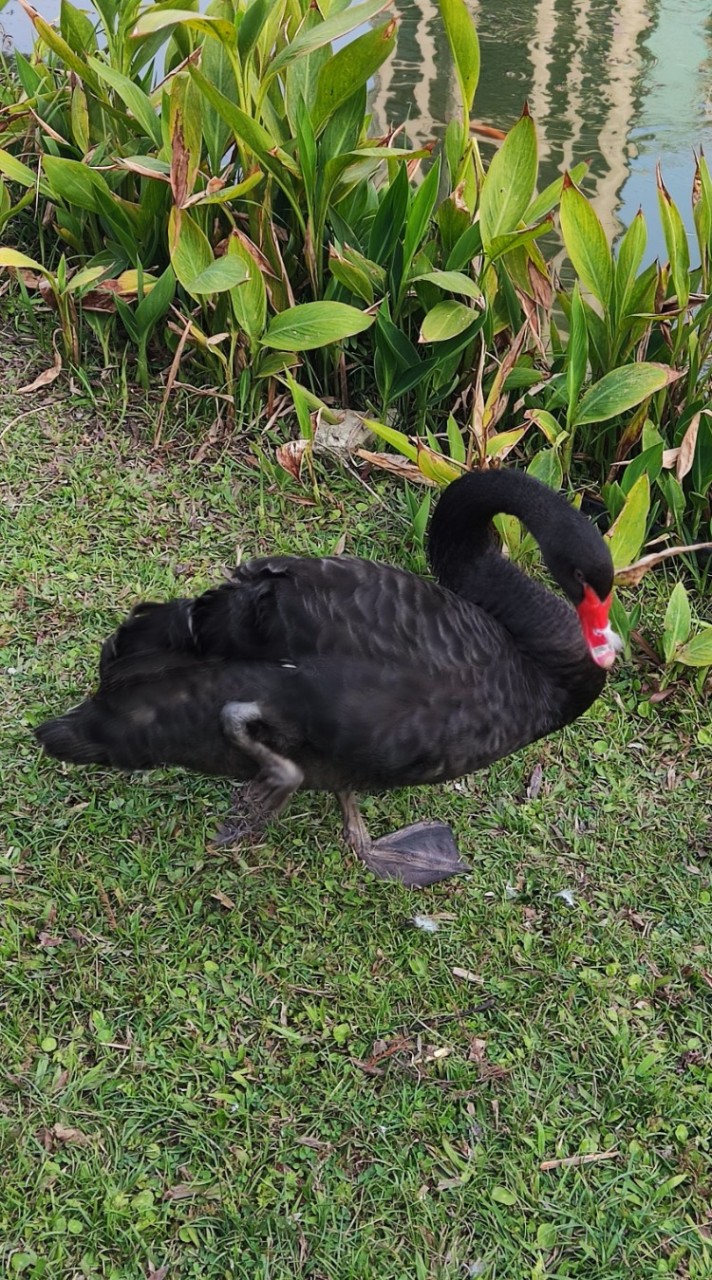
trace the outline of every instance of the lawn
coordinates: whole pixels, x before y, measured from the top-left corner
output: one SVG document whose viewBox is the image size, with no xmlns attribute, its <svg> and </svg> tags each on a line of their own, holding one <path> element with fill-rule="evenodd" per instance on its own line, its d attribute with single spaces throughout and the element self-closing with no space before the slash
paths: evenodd
<svg viewBox="0 0 712 1280">
<path fill-rule="evenodd" d="M 364 808 L 376 834 L 428 815 L 450 820 L 473 870 L 469 877 L 417 892 L 377 881 L 341 847 L 336 805 L 329 797 L 298 796 L 266 845 L 211 853 L 208 837 L 228 804 L 229 784 L 168 771 L 132 777 L 66 768 L 39 756 L 30 726 L 76 701 L 93 683 L 100 641 L 137 598 L 192 593 L 216 579 L 241 550 L 330 553 L 344 536 L 347 551 L 415 566 L 401 495 L 386 476 L 370 491 L 332 469 L 321 474 L 321 505 L 278 471 L 257 473 L 241 443 L 196 462 L 185 422 L 159 454 L 149 450 L 150 413 L 139 403 L 126 414 L 106 387 L 93 399 L 62 381 L 29 396 L 13 390 L 49 362 L 34 340 L 5 330 L 0 418 L 2 544 L 0 639 L 6 718 L 1 741 L 4 809 L 1 887 L 2 1022 L 0 1266 L 9 1277 L 236 1280 L 408 1280 L 695 1277 L 712 1275 L 712 857 L 709 708 L 684 684 L 652 707 L 645 694 L 652 668 L 624 660 L 600 703 L 574 727 L 463 783 L 366 800 Z M 662 614 L 656 588 L 645 581 L 646 628 L 653 634 Z M 435 933 L 416 926 L 416 915 L 436 920 Z"/>
</svg>

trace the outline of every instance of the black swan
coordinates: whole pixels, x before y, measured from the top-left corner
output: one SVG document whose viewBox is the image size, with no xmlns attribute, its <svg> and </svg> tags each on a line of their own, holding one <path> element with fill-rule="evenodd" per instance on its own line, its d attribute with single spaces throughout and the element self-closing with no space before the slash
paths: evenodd
<svg viewBox="0 0 712 1280">
<path fill-rule="evenodd" d="M 607 621 L 614 573 L 607 545 L 592 524 L 559 495 L 522 472 L 471 471 L 446 487 L 433 514 L 427 551 L 437 583 L 387 565 L 350 557 L 254 559 L 237 568 L 230 580 L 196 598 L 139 604 L 101 649 L 99 690 L 75 709 L 36 728 L 36 736 L 48 754 L 73 763 L 97 763 L 130 770 L 170 765 L 244 781 L 231 820 L 217 835 L 221 843 L 259 834 L 299 787 L 336 792 L 342 808 L 348 845 L 376 874 L 415 886 L 430 884 L 465 869 L 449 826 L 440 822 L 421 822 L 372 842 L 361 817 L 353 792 L 437 783 L 473 772 L 576 719 L 599 696 L 620 643 Z M 575 607 L 520 571 L 501 554 L 490 523 L 499 511 L 517 516 L 537 539 L 547 569 Z"/>
</svg>

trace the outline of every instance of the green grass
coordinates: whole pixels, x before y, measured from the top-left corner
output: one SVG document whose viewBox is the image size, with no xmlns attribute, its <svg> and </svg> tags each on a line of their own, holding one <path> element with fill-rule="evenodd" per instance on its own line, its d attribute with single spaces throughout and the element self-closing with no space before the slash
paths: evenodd
<svg viewBox="0 0 712 1280">
<path fill-rule="evenodd" d="M 235 559 L 237 548 L 329 553 L 345 531 L 348 550 L 414 564 L 397 490 L 383 478 L 374 496 L 331 471 L 321 507 L 296 504 L 294 483 L 273 473 L 261 484 L 241 445 L 194 466 L 184 432 L 158 457 L 107 414 L 57 384 L 29 400 L 11 390 L 43 364 L 37 350 L 6 332 L 3 339 L 1 667 L 7 716 L 0 745 L 5 809 L 1 917 L 0 1270 L 8 1276 L 137 1280 L 155 1270 L 173 1279 L 442 1280 L 459 1277 L 703 1278 L 712 1274 L 710 1127 L 712 1123 L 711 795 L 706 706 L 684 686 L 648 712 L 643 671 L 625 663 L 602 701 L 577 726 L 462 784 L 365 801 L 376 832 L 428 815 L 450 819 L 473 868 L 471 877 L 417 893 L 376 881 L 341 848 L 336 805 L 327 797 L 299 796 L 264 848 L 206 853 L 207 838 L 228 802 L 229 786 L 168 771 L 133 778 L 68 768 L 39 757 L 29 727 L 77 700 L 93 683 L 100 640 L 137 598 L 195 592 Z M 614 1159 L 542 1172 L 541 1161 L 613 1149 Z M 380 1040 L 392 1051 L 370 1075 L 361 1065 Z M 433 935 L 410 924 L 415 912 L 442 916 Z M 527 781 L 540 761 L 544 780 L 538 798 L 526 800 Z M 128 417 L 148 437 L 148 412 L 137 405 Z M 653 588 L 647 588 L 647 614 L 660 618 Z"/>
</svg>

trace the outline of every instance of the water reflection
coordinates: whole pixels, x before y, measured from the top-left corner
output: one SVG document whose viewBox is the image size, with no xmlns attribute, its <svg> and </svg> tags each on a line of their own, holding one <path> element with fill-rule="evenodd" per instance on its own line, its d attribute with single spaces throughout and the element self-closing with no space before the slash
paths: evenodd
<svg viewBox="0 0 712 1280">
<path fill-rule="evenodd" d="M 692 239 L 690 196 L 694 169 L 693 148 L 703 145 L 712 154 L 712 19 L 709 0 L 535 0 L 527 6 L 519 0 L 471 0 L 482 45 L 482 72 L 474 109 L 476 117 L 506 130 L 518 117 L 527 98 L 540 138 L 541 186 L 582 158 L 592 160 L 588 189 L 609 235 L 616 236 L 642 205 L 649 228 L 648 259 L 666 256 L 658 216 L 654 174 L 656 161 L 661 160 L 666 184 L 680 208 Z M 408 119 L 410 138 L 417 143 L 441 135 L 446 121 L 459 112 L 456 79 L 436 0 L 394 0 L 400 18 L 396 55 L 381 69 L 372 89 L 372 109 L 379 129 Z M 20 48 L 30 47 L 30 24 L 15 0 L 0 15 L 0 24 Z M 35 0 L 42 15 L 53 20 L 59 11 L 59 0 Z"/>
<path fill-rule="evenodd" d="M 712 22 L 708 0 L 542 0 L 525 7 L 518 0 L 481 0 L 473 5 L 482 47 L 482 71 L 475 104 L 475 116 L 506 130 L 518 118 L 524 99 L 528 99 L 540 140 L 541 186 L 581 159 L 592 160 L 588 189 L 609 235 L 615 237 L 642 205 L 649 228 L 648 259 L 666 256 L 657 211 L 655 164 L 660 159 L 667 187 L 680 207 L 690 236 L 693 232 L 690 198 L 694 168 L 693 148 L 706 143 L 712 149 Z M 409 117 L 410 136 L 419 143 L 439 134 L 457 108 L 456 83 L 435 0 L 397 0 L 401 22 L 396 57 L 379 73 L 372 100 L 379 127 Z"/>
</svg>

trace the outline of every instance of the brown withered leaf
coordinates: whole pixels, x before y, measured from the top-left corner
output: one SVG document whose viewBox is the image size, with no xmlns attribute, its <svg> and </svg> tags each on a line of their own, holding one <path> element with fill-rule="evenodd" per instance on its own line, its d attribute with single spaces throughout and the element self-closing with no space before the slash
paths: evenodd
<svg viewBox="0 0 712 1280">
<path fill-rule="evenodd" d="M 487 1041 L 473 1036 L 470 1041 L 470 1046 L 468 1056 L 468 1060 L 473 1062 L 480 1063 L 485 1061 L 487 1050 Z"/>
<path fill-rule="evenodd" d="M 619 586 L 637 586 L 648 571 L 670 557 L 699 550 L 712 549 L 712 542 L 703 542 L 694 544 L 671 547 L 646 555 L 632 565 L 616 571 L 615 576 L 615 584 Z"/>
<path fill-rule="evenodd" d="M 694 414 L 688 426 L 679 448 L 679 452 L 676 462 L 676 478 L 681 481 L 688 474 L 692 467 L 701 417 L 703 412 L 707 413 L 710 411 L 702 410 Z"/>
<path fill-rule="evenodd" d="M 52 1136 L 58 1141 L 65 1144 L 83 1147 L 87 1147 L 91 1145 L 92 1139 L 80 1129 L 60 1123 L 57 1123 L 52 1126 L 51 1131 Z"/>
<path fill-rule="evenodd" d="M 479 985 L 484 985 L 484 979 L 479 975 L 468 969 L 456 966 L 452 968 L 452 973 L 455 977 L 467 982 Z"/>
<path fill-rule="evenodd" d="M 527 799 L 533 800 L 537 799 L 541 789 L 543 778 L 543 766 L 539 761 L 535 766 L 530 777 L 526 790 L 526 795 Z"/>
<path fill-rule="evenodd" d="M 427 485 L 431 487 L 438 487 L 434 481 L 424 476 L 416 464 L 407 459 L 395 454 L 374 452 L 360 448 L 356 451 L 358 456 L 370 464 L 395 474 L 406 481 Z"/>
<path fill-rule="evenodd" d="M 234 910 L 236 905 L 230 897 L 219 889 L 213 891 L 210 896 L 217 901 L 228 910 Z"/>
<path fill-rule="evenodd" d="M 280 466 L 298 482 L 300 482 L 302 465 L 305 454 L 310 445 L 309 441 L 305 439 L 300 439 L 293 441 L 288 441 L 276 448 L 276 458 Z"/>
<path fill-rule="evenodd" d="M 148 1265 L 148 1270 L 146 1274 L 146 1280 L 167 1280 L 169 1273 L 169 1266 L 167 1263 L 162 1265 L 159 1269 L 155 1269 L 153 1262 L 149 1260 Z"/>
<path fill-rule="evenodd" d="M 45 931 L 41 931 L 38 936 L 38 946 L 45 948 L 50 948 L 58 946 L 62 944 L 63 939 L 59 937 L 51 935 Z"/>
<path fill-rule="evenodd" d="M 34 379 L 31 382 L 17 388 L 18 394 L 26 394 L 31 393 L 52 384 L 59 376 L 62 370 L 62 359 L 59 352 L 55 352 L 54 362 L 52 366 L 47 368 Z"/>
</svg>

